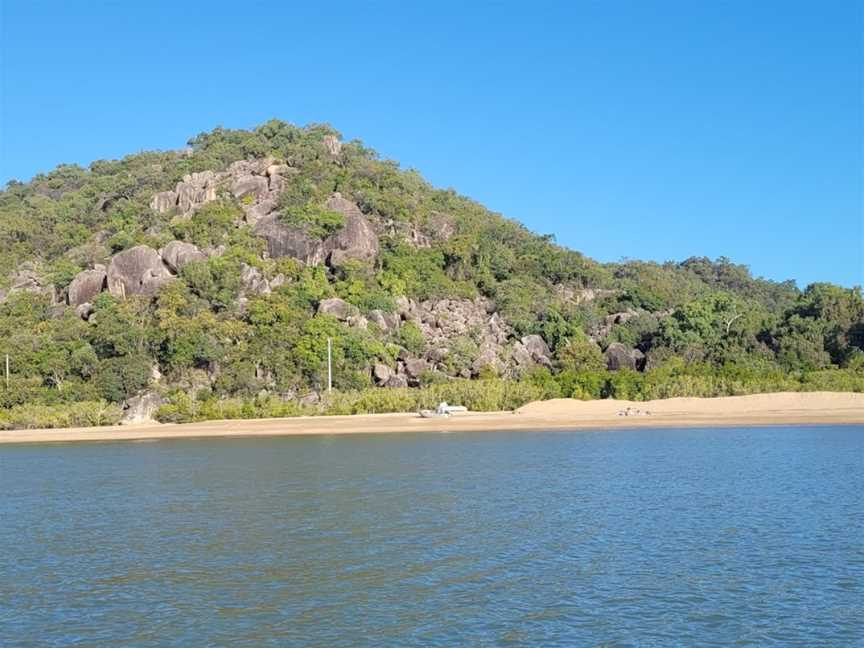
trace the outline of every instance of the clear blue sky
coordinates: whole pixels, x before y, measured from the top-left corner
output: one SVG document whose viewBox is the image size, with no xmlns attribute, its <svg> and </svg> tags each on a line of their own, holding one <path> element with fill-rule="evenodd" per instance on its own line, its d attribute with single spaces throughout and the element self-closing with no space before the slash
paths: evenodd
<svg viewBox="0 0 864 648">
<path fill-rule="evenodd" d="M 27 179 L 62 162 L 86 163 L 147 149 L 182 147 L 190 136 L 217 126 L 249 128 L 274 116 L 295 123 L 326 122 L 423 174 L 436 185 L 452 187 L 558 241 L 604 261 L 627 257 L 677 261 L 692 255 L 728 256 L 768 278 L 864 284 L 862 65 L 862 1 L 606 2 L 374 2 L 366 3 L 260 2 L 131 2 L 2 0 L 2 114 L 0 118 L 0 180 Z"/>
</svg>

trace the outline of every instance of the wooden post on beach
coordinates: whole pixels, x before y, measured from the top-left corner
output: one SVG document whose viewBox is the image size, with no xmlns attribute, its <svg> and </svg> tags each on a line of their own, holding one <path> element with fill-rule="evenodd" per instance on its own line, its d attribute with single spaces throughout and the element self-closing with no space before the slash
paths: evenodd
<svg viewBox="0 0 864 648">
<path fill-rule="evenodd" d="M 328 371 L 328 393 L 332 392 L 332 343 L 331 338 L 328 337 L 327 342 L 327 349 Z"/>
</svg>

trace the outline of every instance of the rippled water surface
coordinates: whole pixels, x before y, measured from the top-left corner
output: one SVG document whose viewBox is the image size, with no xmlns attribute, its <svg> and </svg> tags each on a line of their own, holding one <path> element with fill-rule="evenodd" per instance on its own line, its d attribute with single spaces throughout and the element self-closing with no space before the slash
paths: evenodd
<svg viewBox="0 0 864 648">
<path fill-rule="evenodd" d="M 661 430 L 598 432 L 427 434 L 0 447 L 0 646 L 707 646 L 864 646 L 864 427 L 778 427 L 757 429 Z"/>
</svg>

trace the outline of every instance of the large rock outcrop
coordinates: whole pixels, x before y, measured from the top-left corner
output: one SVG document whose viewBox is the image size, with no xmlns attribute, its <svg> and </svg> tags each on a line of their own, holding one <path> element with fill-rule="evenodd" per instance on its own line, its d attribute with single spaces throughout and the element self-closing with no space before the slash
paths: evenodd
<svg viewBox="0 0 864 648">
<path fill-rule="evenodd" d="M 269 182 L 266 177 L 259 175 L 245 175 L 234 178 L 231 187 L 231 191 L 235 198 L 241 199 L 250 198 L 252 202 L 259 201 L 268 196 L 269 186 Z"/>
<path fill-rule="evenodd" d="M 371 262 L 379 255 L 379 243 L 377 235 L 369 222 L 363 215 L 355 203 L 343 197 L 340 193 L 336 192 L 327 201 L 325 206 L 329 210 L 341 213 L 345 219 L 344 226 L 325 241 L 324 246 L 330 253 L 328 258 L 329 264 L 333 267 L 339 267 L 350 261 Z"/>
<path fill-rule="evenodd" d="M 284 190 L 290 178 L 298 170 L 271 158 L 253 160 L 240 160 L 233 163 L 223 172 L 205 171 L 189 174 L 170 191 L 159 192 L 153 196 L 150 205 L 153 210 L 162 213 L 177 211 L 177 218 L 189 218 L 197 210 L 226 191 L 240 202 L 246 223 L 253 227 L 253 233 L 266 240 L 268 254 L 271 258 L 292 257 L 312 266 L 327 262 L 333 267 L 339 267 L 351 261 L 367 262 L 374 261 L 380 251 L 378 237 L 372 225 L 361 212 L 356 204 L 339 193 L 332 194 L 325 204 L 325 208 L 341 213 L 345 218 L 344 226 L 323 241 L 311 236 L 303 229 L 287 225 L 281 221 L 277 212 L 279 194 Z M 325 139 L 325 147 L 334 156 L 338 156 L 342 145 L 336 138 Z"/>
<path fill-rule="evenodd" d="M 332 316 L 341 321 L 347 321 L 351 318 L 359 316 L 359 311 L 357 307 L 339 298 L 330 298 L 321 301 L 316 312 L 320 315 Z"/>
<path fill-rule="evenodd" d="M 155 194 L 150 203 L 150 208 L 159 213 L 167 213 L 176 207 L 178 202 L 178 194 L 174 191 L 166 191 Z"/>
<path fill-rule="evenodd" d="M 90 319 L 94 311 L 94 305 L 88 302 L 85 302 L 75 307 L 75 312 L 78 317 L 86 321 Z"/>
<path fill-rule="evenodd" d="M 75 276 L 67 290 L 67 301 L 84 318 L 89 311 L 91 303 L 97 295 L 107 288 L 113 295 L 122 298 L 133 294 L 151 295 L 190 262 L 206 260 L 208 256 L 195 245 L 180 241 L 172 241 L 157 252 L 147 246 L 138 246 L 117 254 L 111 260 L 107 269 L 103 266 L 98 264 L 92 269 L 82 271 Z"/>
<path fill-rule="evenodd" d="M 463 299 L 453 299 L 431 300 L 418 303 L 412 300 L 401 299 L 397 300 L 397 309 L 403 320 L 413 322 L 421 331 L 429 344 L 433 346 L 445 346 L 449 340 L 470 334 L 477 337 L 479 345 L 487 342 L 498 345 L 505 344 L 510 333 L 509 328 L 495 311 L 493 303 L 489 299 L 478 298 L 473 300 Z"/>
<path fill-rule="evenodd" d="M 248 223 L 253 225 L 259 220 L 273 211 L 277 205 L 276 197 L 286 186 L 286 177 L 297 171 L 286 164 L 278 164 L 272 157 L 253 160 L 240 160 L 233 163 L 225 171 L 219 172 L 208 170 L 186 175 L 172 190 L 156 193 L 149 204 L 152 209 L 160 213 L 165 213 L 175 210 L 179 218 L 189 218 L 204 205 L 217 199 L 221 193 L 229 193 L 241 201 L 241 205 Z"/>
<path fill-rule="evenodd" d="M 268 254 L 271 258 L 292 257 L 308 265 L 319 265 L 326 262 L 333 267 L 340 267 L 349 261 L 370 262 L 376 258 L 379 252 L 379 244 L 377 235 L 369 222 L 363 215 L 355 203 L 342 197 L 340 193 L 334 193 L 324 205 L 327 209 L 341 213 L 345 219 L 344 225 L 340 230 L 323 240 L 312 236 L 302 229 L 288 225 L 281 221 L 277 212 L 258 218 L 252 232 L 266 241 Z"/>
<path fill-rule="evenodd" d="M 77 307 L 90 302 L 100 293 L 105 289 L 106 285 L 107 273 L 104 266 L 98 266 L 90 270 L 85 270 L 77 274 L 68 287 L 67 294 L 67 298 L 69 305 Z"/>
<path fill-rule="evenodd" d="M 563 301 L 573 303 L 577 305 L 585 303 L 589 303 L 595 300 L 614 296 L 623 292 L 617 289 L 583 288 L 579 288 L 564 284 L 560 284 L 556 286 L 556 296 Z"/>
<path fill-rule="evenodd" d="M 388 237 L 396 240 L 400 240 L 416 248 L 429 248 L 437 241 L 446 241 L 456 233 L 456 223 L 449 215 L 439 212 L 433 212 L 422 222 L 418 223 L 385 219 L 376 221 L 375 226 L 377 234 L 381 237 Z"/>
<path fill-rule="evenodd" d="M 392 376 L 394 375 L 391 369 L 386 365 L 378 363 L 373 366 L 372 373 L 373 378 L 378 385 L 386 385 Z"/>
<path fill-rule="evenodd" d="M 154 423 L 156 411 L 164 403 L 163 399 L 155 392 L 146 392 L 137 396 L 131 398 L 126 402 L 121 420 L 122 425 Z"/>
<path fill-rule="evenodd" d="M 199 249 L 196 245 L 190 243 L 175 240 L 164 246 L 159 252 L 165 264 L 175 273 L 179 273 L 182 268 L 189 263 L 197 261 L 203 261 L 208 258 L 206 254 Z"/>
<path fill-rule="evenodd" d="M 286 283 L 286 277 L 280 273 L 268 279 L 260 269 L 242 262 L 241 267 L 240 280 L 242 288 L 241 292 L 244 297 L 251 295 L 264 295 L 269 294 L 275 289 Z"/>
<path fill-rule="evenodd" d="M 177 206 L 180 213 L 184 215 L 189 215 L 208 202 L 215 200 L 217 196 L 217 189 L 222 178 L 218 177 L 213 171 L 204 171 L 184 176 L 183 181 L 177 184 L 174 192 L 177 196 Z"/>
<path fill-rule="evenodd" d="M 431 368 L 425 359 L 410 358 L 404 361 L 404 375 L 407 375 L 409 385 L 418 385 L 423 375 Z"/>
<path fill-rule="evenodd" d="M 413 323 L 421 332 L 426 342 L 428 351 L 424 356 L 433 370 L 450 371 L 448 361 L 455 343 L 460 340 L 463 346 L 469 339 L 471 345 L 476 345 L 476 355 L 467 359 L 468 366 L 455 372 L 464 377 L 475 375 L 486 369 L 491 369 L 497 373 L 507 373 L 507 359 L 510 355 L 507 346 L 511 332 L 509 327 L 494 310 L 494 305 L 490 300 L 482 298 L 432 300 L 418 303 L 407 298 L 398 298 L 396 302 L 397 312 L 402 321 Z"/>
<path fill-rule="evenodd" d="M 385 312 L 378 309 L 376 309 L 369 312 L 368 316 L 368 320 L 376 325 L 381 332 L 385 333 L 391 333 L 398 329 L 400 322 L 400 318 L 398 314 Z"/>
<path fill-rule="evenodd" d="M 639 349 L 631 349 L 623 344 L 615 342 L 609 345 L 604 353 L 607 364 L 607 368 L 612 371 L 622 370 L 620 369 L 640 370 L 644 367 L 645 355 Z"/>
<path fill-rule="evenodd" d="M 340 156 L 342 148 L 342 143 L 335 135 L 327 135 L 322 140 L 325 148 L 330 156 L 335 159 Z"/>
<path fill-rule="evenodd" d="M 56 289 L 54 285 L 44 279 L 33 264 L 26 262 L 20 266 L 18 270 L 11 276 L 11 285 L 4 295 L 0 295 L 0 303 L 8 297 L 16 293 L 30 293 L 43 295 L 49 298 L 52 304 L 56 303 L 57 299 Z"/>
<path fill-rule="evenodd" d="M 243 204 L 244 218 L 248 224 L 254 226 L 269 215 L 273 213 L 278 204 L 276 199 L 272 197 L 268 197 L 258 201 L 254 201 L 250 204 Z"/>
<path fill-rule="evenodd" d="M 552 367 L 551 357 L 551 353 L 548 346 L 541 336 L 533 334 L 521 338 L 520 340 L 514 343 L 511 357 L 516 364 L 520 369 L 524 369 L 533 365 L 539 365 L 547 367 Z"/>
<path fill-rule="evenodd" d="M 491 371 L 496 374 L 502 374 L 505 370 L 505 365 L 501 358 L 503 349 L 499 346 L 488 342 L 481 346 L 479 352 L 475 358 L 471 366 L 471 374 L 478 375 L 485 371 Z M 466 375 L 463 377 L 470 377 Z"/>
<path fill-rule="evenodd" d="M 387 381 L 383 386 L 390 388 L 406 388 L 409 386 L 407 377 L 403 374 L 393 374 Z"/>
<path fill-rule="evenodd" d="M 325 257 L 323 245 L 321 239 L 315 239 L 299 228 L 288 226 L 279 219 L 278 214 L 271 214 L 258 221 L 253 230 L 255 234 L 265 240 L 269 257 L 274 258 L 290 257 L 301 261 L 307 265 L 320 265 Z"/>
<path fill-rule="evenodd" d="M 119 253 L 112 258 L 107 271 L 107 280 L 108 290 L 114 295 L 120 298 L 136 295 L 154 295 L 158 289 L 173 277 L 157 251 L 147 246 L 140 245 Z"/>
</svg>

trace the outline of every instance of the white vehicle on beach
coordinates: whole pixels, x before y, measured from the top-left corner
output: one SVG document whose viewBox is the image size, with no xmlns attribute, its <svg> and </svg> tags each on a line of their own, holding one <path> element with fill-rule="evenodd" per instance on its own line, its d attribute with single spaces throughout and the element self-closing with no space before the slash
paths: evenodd
<svg viewBox="0 0 864 648">
<path fill-rule="evenodd" d="M 445 402 L 441 402 L 435 410 L 429 410 L 425 409 L 419 411 L 419 415 L 423 418 L 446 418 L 455 413 L 467 412 L 468 411 L 467 407 L 450 405 Z"/>
</svg>

